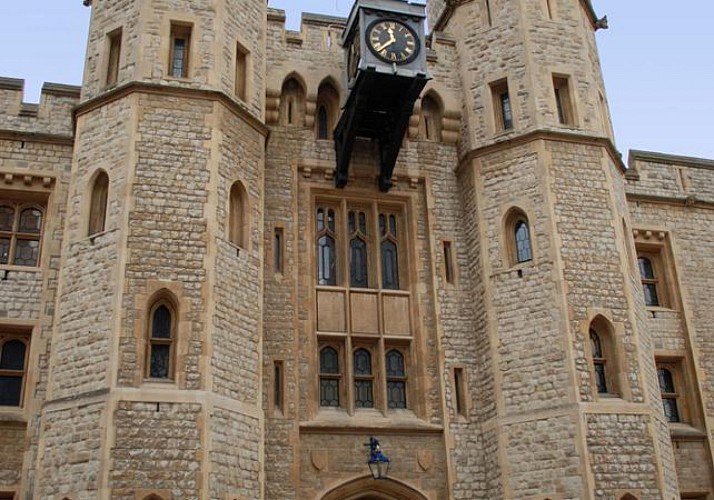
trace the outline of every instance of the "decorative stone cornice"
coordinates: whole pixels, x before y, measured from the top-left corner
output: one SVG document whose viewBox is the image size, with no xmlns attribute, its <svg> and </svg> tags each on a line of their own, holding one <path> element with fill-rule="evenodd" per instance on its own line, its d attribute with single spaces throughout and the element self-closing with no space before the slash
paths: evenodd
<svg viewBox="0 0 714 500">
<path fill-rule="evenodd" d="M 50 144 L 56 144 L 66 146 L 73 146 L 74 142 L 74 136 L 65 135 L 42 133 L 4 129 L 0 129 L 0 140 L 32 142 Z"/>
</svg>

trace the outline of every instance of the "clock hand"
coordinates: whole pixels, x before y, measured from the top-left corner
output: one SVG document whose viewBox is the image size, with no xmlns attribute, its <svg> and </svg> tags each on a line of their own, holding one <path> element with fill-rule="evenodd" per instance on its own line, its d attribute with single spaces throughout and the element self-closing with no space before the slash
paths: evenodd
<svg viewBox="0 0 714 500">
<path fill-rule="evenodd" d="M 389 40 L 383 44 L 375 47 L 373 48 L 378 52 L 380 52 L 395 42 L 396 42 L 396 38 L 392 37 L 393 38 Z"/>
</svg>

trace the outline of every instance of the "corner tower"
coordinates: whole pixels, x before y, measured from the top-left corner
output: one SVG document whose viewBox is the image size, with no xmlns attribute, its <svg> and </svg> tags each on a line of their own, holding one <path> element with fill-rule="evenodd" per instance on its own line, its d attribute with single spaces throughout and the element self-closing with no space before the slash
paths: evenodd
<svg viewBox="0 0 714 500">
<path fill-rule="evenodd" d="M 81 103 L 76 110 L 76 134 L 57 307 L 58 318 L 53 335 L 49 389 L 42 416 L 38 461 L 27 498 L 262 498 L 263 420 L 261 408 L 263 166 L 267 130 L 263 124 L 266 11 L 265 0 L 96 1 L 91 2 L 92 13 Z"/>
<path fill-rule="evenodd" d="M 651 342 L 643 322 L 644 308 L 637 274 L 624 189 L 624 167 L 614 147 L 594 32 L 606 22 L 598 20 L 588 0 L 478 0 L 430 2 L 429 15 L 435 41 L 444 36 L 455 40 L 463 95 L 463 119 L 457 173 L 459 178 L 475 292 L 474 313 L 478 327 L 462 344 L 481 346 L 471 357 L 468 351 L 446 360 L 447 365 L 462 366 L 474 371 L 479 384 L 472 384 L 470 424 L 451 422 L 454 496 L 472 499 L 473 478 L 479 479 L 484 498 L 619 498 L 672 498 L 678 495 L 669 434 L 661 409 Z M 483 456 L 467 444 L 480 440 Z M 633 455 L 631 444 L 638 443 L 638 451 Z"/>
</svg>

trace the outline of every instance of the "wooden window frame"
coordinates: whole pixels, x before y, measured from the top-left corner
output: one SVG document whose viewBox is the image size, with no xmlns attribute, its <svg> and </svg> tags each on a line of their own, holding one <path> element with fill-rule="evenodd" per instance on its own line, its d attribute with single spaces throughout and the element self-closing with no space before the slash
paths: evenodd
<svg viewBox="0 0 714 500">
<path fill-rule="evenodd" d="M 168 74 L 170 78 L 181 79 L 189 78 L 190 74 L 190 70 L 189 65 L 191 61 L 191 47 L 193 24 L 184 22 L 172 21 L 170 25 L 170 41 L 169 62 L 168 66 L 169 70 Z M 178 40 L 184 44 L 182 56 L 180 60 L 180 68 L 177 68 L 176 50 Z"/>
<path fill-rule="evenodd" d="M 577 125 L 577 119 L 575 111 L 574 96 L 570 76 L 561 74 L 553 74 L 552 80 L 553 82 L 553 91 L 556 114 L 557 121 L 559 125 L 568 126 L 573 127 Z"/>
<path fill-rule="evenodd" d="M 121 27 L 107 33 L 107 47 L 106 51 L 107 55 L 107 60 L 105 76 L 105 84 L 107 87 L 112 86 L 117 84 L 118 80 L 121 58 L 121 54 L 123 31 Z"/>
<path fill-rule="evenodd" d="M 688 375 L 686 358 L 682 356 L 660 355 L 655 355 L 655 364 L 657 369 L 658 383 L 661 398 L 674 400 L 676 405 L 678 416 L 678 421 L 671 421 L 667 420 L 669 424 L 683 424 L 691 426 L 697 426 L 699 422 L 698 414 L 692 406 L 692 402 L 687 396 L 693 392 L 689 390 L 692 380 Z M 659 382 L 659 370 L 662 368 L 667 369 L 672 376 L 675 393 L 664 393 Z"/>
<path fill-rule="evenodd" d="M 626 395 L 624 385 L 626 382 L 621 379 L 621 373 L 622 369 L 619 361 L 622 354 L 618 349 L 616 344 L 617 338 L 614 325 L 606 318 L 599 314 L 589 322 L 587 333 L 587 342 L 593 392 L 597 398 L 605 398 L 612 397 L 624 399 L 629 396 L 629 391 Z M 607 392 L 599 392 L 596 376 L 596 366 L 603 366 L 606 387 Z M 590 334 L 591 330 L 595 332 L 599 338 L 602 356 L 596 357 L 591 346 Z"/>
<path fill-rule="evenodd" d="M 3 231 L 0 227 L 0 238 L 8 241 L 7 262 L 0 261 L 0 266 L 15 266 L 27 268 L 36 268 L 41 266 L 42 250 L 47 211 L 46 205 L 36 202 L 30 202 L 13 199 L 4 198 L 0 200 L 0 207 L 9 207 L 13 209 L 12 229 Z M 34 264 L 30 265 L 17 263 L 17 245 L 18 241 L 37 241 L 37 256 Z M 27 232 L 20 231 L 20 221 L 22 213 L 29 209 L 37 209 L 40 213 L 40 227 L 38 233 Z"/>
<path fill-rule="evenodd" d="M 110 186 L 110 180 L 108 175 L 104 170 L 100 169 L 95 174 L 92 181 L 90 193 L 87 235 L 91 237 L 106 231 L 106 223 L 108 203 L 108 198 Z"/>
<path fill-rule="evenodd" d="M 407 410 L 413 406 L 411 402 L 412 396 L 410 393 L 409 371 L 410 373 L 410 354 L 408 349 L 404 345 L 387 344 L 384 348 L 384 354 L 383 359 L 384 367 L 385 389 L 385 407 L 386 411 L 396 411 Z M 404 386 L 405 407 L 403 408 L 390 406 L 390 396 L 388 386 L 390 382 L 402 382 Z M 392 351 L 396 351 L 400 353 L 402 357 L 404 372 L 404 376 L 389 376 L 387 366 L 387 357 Z"/>
<path fill-rule="evenodd" d="M 345 381 L 346 377 L 345 372 L 346 367 L 345 362 L 345 348 L 343 342 L 338 342 L 334 341 L 327 341 L 319 342 L 317 353 L 318 380 L 317 403 L 319 408 L 323 409 L 337 409 L 344 408 L 347 400 L 346 395 Z M 337 380 L 338 405 L 322 405 L 322 379 Z M 338 366 L 338 373 L 328 373 L 322 371 L 321 355 L 322 351 L 327 348 L 332 348 L 337 352 Z"/>
<path fill-rule="evenodd" d="M 20 378 L 20 390 L 18 405 L 6 405 L 0 406 L 0 408 L 12 409 L 13 408 L 22 409 L 25 405 L 25 399 L 27 395 L 27 380 L 30 369 L 29 364 L 30 360 L 31 340 L 31 333 L 26 331 L 13 329 L 2 326 L 0 329 L 0 355 L 2 354 L 6 343 L 13 341 L 18 341 L 24 344 L 25 351 L 22 370 L 0 369 L 0 376 L 5 377 Z"/>
<path fill-rule="evenodd" d="M 513 101 L 511 100 L 507 77 L 493 82 L 489 85 L 492 97 L 493 112 L 495 129 L 497 133 L 507 132 L 515 129 L 515 119 Z M 504 99 L 504 95 L 507 100 L 507 108 Z"/>
</svg>

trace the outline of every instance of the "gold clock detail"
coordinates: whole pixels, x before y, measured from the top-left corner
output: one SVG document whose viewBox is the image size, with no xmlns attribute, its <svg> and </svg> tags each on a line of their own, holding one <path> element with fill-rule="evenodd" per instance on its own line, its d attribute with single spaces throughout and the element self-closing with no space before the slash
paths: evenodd
<svg viewBox="0 0 714 500">
<path fill-rule="evenodd" d="M 419 49 L 419 41 L 415 32 L 408 26 L 398 21 L 392 20 L 380 20 L 371 24 L 367 31 L 367 43 L 373 54 L 382 60 L 389 63 L 404 64 L 411 62 L 417 56 Z"/>
</svg>

